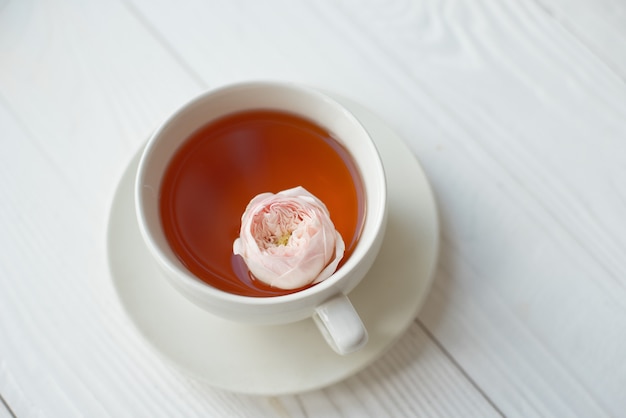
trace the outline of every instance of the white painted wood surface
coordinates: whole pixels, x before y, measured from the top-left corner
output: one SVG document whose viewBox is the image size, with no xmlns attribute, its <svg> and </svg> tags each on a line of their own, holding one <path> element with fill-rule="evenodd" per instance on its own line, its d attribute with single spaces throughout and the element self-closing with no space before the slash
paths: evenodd
<svg viewBox="0 0 626 418">
<path fill-rule="evenodd" d="M 409 0 L 314 2 L 279 1 L 161 1 L 0 0 L 0 339 L 0 393 L 15 416 L 296 416 L 557 416 L 626 416 L 626 132 L 626 4 L 613 0 L 476 1 Z M 303 82 L 341 94 L 370 108 L 398 132 L 425 167 L 438 199 L 442 223 L 441 258 L 431 294 L 414 325 L 384 357 L 357 375 L 326 389 L 301 395 L 264 398 L 221 392 L 182 375 L 161 362 L 136 334 L 115 296 L 106 264 L 106 223 L 111 199 L 123 169 L 154 126 L 174 108 L 201 90 L 229 82 L 262 78 Z"/>
</svg>

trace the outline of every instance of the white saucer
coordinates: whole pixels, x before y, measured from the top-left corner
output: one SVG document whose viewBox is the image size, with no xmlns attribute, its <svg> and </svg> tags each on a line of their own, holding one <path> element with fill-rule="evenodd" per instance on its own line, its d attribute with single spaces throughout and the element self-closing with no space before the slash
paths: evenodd
<svg viewBox="0 0 626 418">
<path fill-rule="evenodd" d="M 262 395 L 280 395 L 317 389 L 339 381 L 366 367 L 387 350 L 404 332 L 416 317 L 430 287 L 438 253 L 439 227 L 435 202 L 426 177 L 412 153 L 390 129 L 369 111 L 349 101 L 338 99 L 360 119 L 374 139 L 382 157 L 388 180 L 389 214 L 387 231 L 381 252 L 369 273 L 349 296 L 368 329 L 370 340 L 363 350 L 347 356 L 339 356 L 329 348 L 310 319 L 287 325 L 275 326 L 248 326 L 220 319 L 198 308 L 176 292 L 160 275 L 141 239 L 134 212 L 133 185 L 139 154 L 135 156 L 122 176 L 111 207 L 108 231 L 108 251 L 110 270 L 116 290 L 129 317 L 143 337 L 166 359 L 187 373 L 216 387 L 235 392 Z"/>
</svg>

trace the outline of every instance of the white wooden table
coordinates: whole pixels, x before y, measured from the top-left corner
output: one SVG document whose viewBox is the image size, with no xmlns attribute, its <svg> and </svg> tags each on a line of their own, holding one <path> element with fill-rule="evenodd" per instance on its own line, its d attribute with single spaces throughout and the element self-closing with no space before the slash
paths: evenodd
<svg viewBox="0 0 626 418">
<path fill-rule="evenodd" d="M 0 417 L 143 416 L 325 416 L 512 416 L 626 416 L 626 3 L 615 0 L 508 0 L 502 1 L 410 0 L 310 2 L 279 0 L 264 1 L 0 0 Z M 179 373 L 160 359 L 138 334 L 119 303 L 107 265 L 106 234 L 110 205 L 121 174 L 152 129 L 172 110 L 202 90 L 232 82 L 259 79 L 295 81 L 327 89 L 368 107 L 397 133 L 423 165 L 436 195 L 441 221 L 440 257 L 431 292 L 412 326 L 388 352 L 360 373 L 321 390 L 294 395 L 263 397 L 226 392 Z"/>
</svg>

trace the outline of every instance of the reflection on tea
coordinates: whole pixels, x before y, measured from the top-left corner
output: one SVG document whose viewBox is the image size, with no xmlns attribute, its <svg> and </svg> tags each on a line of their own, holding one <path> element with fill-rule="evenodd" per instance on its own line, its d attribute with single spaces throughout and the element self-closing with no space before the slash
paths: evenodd
<svg viewBox="0 0 626 418">
<path fill-rule="evenodd" d="M 232 254 L 232 244 L 239 234 L 241 215 L 251 198 L 262 192 L 276 192 L 301 185 L 322 200 L 328 208 L 333 222 L 345 241 L 346 251 L 339 268 L 350 256 L 356 245 L 365 215 L 365 198 L 361 179 L 357 168 L 347 150 L 324 129 L 301 117 L 283 112 L 267 110 L 255 110 L 237 113 L 210 123 L 193 134 L 180 148 L 170 162 L 163 179 L 160 194 L 160 211 L 163 228 L 169 243 L 179 259 L 193 274 L 213 287 L 232 293 L 248 296 L 276 296 L 291 293 L 302 289 L 288 290 L 272 288 L 252 278 L 241 258 Z"/>
</svg>

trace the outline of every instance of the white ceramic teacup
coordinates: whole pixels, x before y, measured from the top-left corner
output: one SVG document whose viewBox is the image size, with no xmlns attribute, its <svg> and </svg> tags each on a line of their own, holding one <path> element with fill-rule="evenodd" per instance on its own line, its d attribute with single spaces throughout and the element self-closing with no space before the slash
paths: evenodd
<svg viewBox="0 0 626 418">
<path fill-rule="evenodd" d="M 312 317 L 329 345 L 340 354 L 346 354 L 360 349 L 367 342 L 367 331 L 347 296 L 359 283 L 371 267 L 380 249 L 386 225 L 387 207 L 387 193 L 383 165 L 372 140 L 357 119 L 339 103 L 315 90 L 290 84 L 263 82 L 251 82 L 231 85 L 206 92 L 187 103 L 171 115 L 151 136 L 141 157 L 135 184 L 136 211 L 142 236 L 150 252 L 172 286 L 196 305 L 216 315 L 236 321 L 259 324 L 277 324 L 293 322 Z M 162 227 L 159 211 L 159 189 L 169 161 L 178 149 L 196 130 L 217 119 L 238 112 L 253 109 L 266 109 L 283 111 L 301 116 L 325 128 L 349 151 L 359 170 L 363 183 L 366 210 L 362 230 L 357 244 L 351 255 L 339 269 L 326 280 L 309 288 L 287 295 L 267 297 L 253 297 L 237 295 L 214 288 L 193 275 L 180 261 L 169 245 Z"/>
</svg>

